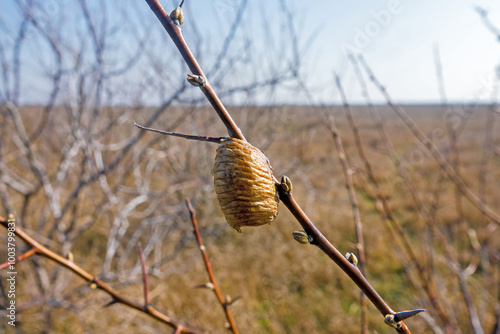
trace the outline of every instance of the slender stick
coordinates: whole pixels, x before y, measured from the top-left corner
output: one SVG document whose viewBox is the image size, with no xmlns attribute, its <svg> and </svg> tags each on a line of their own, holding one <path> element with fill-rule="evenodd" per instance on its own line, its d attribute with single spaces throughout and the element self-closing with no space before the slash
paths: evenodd
<svg viewBox="0 0 500 334">
<path fill-rule="evenodd" d="M 211 137 L 207 136 L 189 135 L 179 133 L 160 130 L 147 127 L 140 125 L 135 122 L 134 123 L 135 126 L 141 129 L 166 135 L 174 136 L 192 140 L 195 140 L 207 142 L 221 143 L 224 140 L 229 138 L 227 137 Z"/>
<path fill-rule="evenodd" d="M 429 299 L 430 304 L 435 308 L 437 313 L 447 328 L 451 331 L 451 324 L 447 309 L 442 306 L 442 302 L 437 291 L 437 286 L 433 276 L 429 276 L 425 268 L 422 263 L 422 256 L 415 251 L 415 246 L 410 243 L 410 241 L 400 223 L 393 213 L 388 201 L 375 177 L 370 164 L 365 165 L 370 180 L 374 185 L 377 196 L 382 203 L 383 217 L 395 232 L 394 236 L 398 237 L 403 248 L 406 251 L 411 267 L 415 266 L 422 289 L 423 288 Z M 417 208 L 419 204 L 417 197 L 415 186 L 408 180 L 406 168 L 401 162 L 400 158 L 396 152 L 392 143 L 389 138 L 382 119 L 378 111 L 371 101 L 366 83 L 363 79 L 358 63 L 353 55 L 349 55 L 360 84 L 362 92 L 381 138 L 385 145 L 387 151 L 394 163 L 397 169 L 400 170 L 407 188 L 416 202 Z M 425 219 L 429 220 L 427 215 Z"/>
<path fill-rule="evenodd" d="M 229 329 L 235 334 L 239 333 L 236 327 L 234 319 L 231 313 L 229 308 L 230 304 L 227 300 L 225 300 L 216 282 L 215 277 L 212 270 L 211 263 L 209 259 L 199 231 L 195 213 L 193 208 L 189 199 L 186 199 L 186 205 L 189 211 L 194 233 L 200 249 L 205 265 L 211 283 L 211 287 L 220 303 L 225 313 L 227 320 L 229 324 Z"/>
<path fill-rule="evenodd" d="M 148 308 L 150 303 L 149 290 L 147 273 L 145 259 L 141 243 L 139 241 L 137 245 L 140 257 L 141 267 L 143 275 L 144 294 L 145 302 L 145 307 Z"/>
<path fill-rule="evenodd" d="M 18 256 L 12 263 L 6 262 L 0 265 L 0 270 L 7 268 L 10 264 L 15 264 L 29 258 L 34 255 L 36 254 L 36 250 L 33 248 Z"/>
<path fill-rule="evenodd" d="M 307 233 L 312 239 L 311 244 L 315 245 L 318 247 L 336 263 L 361 289 L 383 315 L 391 314 L 395 313 L 370 285 L 358 268 L 351 263 L 330 243 L 305 214 L 296 202 L 292 195 L 283 191 L 282 187 L 277 187 L 280 191 L 280 199 L 291 212 Z"/>
<path fill-rule="evenodd" d="M 247 141 L 246 140 L 242 132 L 237 126 L 213 89 L 213 88 L 208 80 L 205 76 L 200 66 L 188 46 L 183 36 L 182 29 L 172 21 L 172 20 L 163 9 L 158 0 L 146 0 L 151 9 L 163 26 L 178 49 L 185 62 L 193 74 L 201 76 L 205 79 L 205 83 L 199 86 L 202 91 L 226 127 L 228 134 L 232 137 Z"/>
<path fill-rule="evenodd" d="M 334 139 L 335 145 L 337 149 L 339 161 L 341 162 L 343 172 L 350 203 L 355 226 L 356 240 L 357 241 L 356 246 L 358 252 L 359 264 L 359 268 L 362 274 L 366 277 L 365 264 L 366 266 L 365 247 L 363 233 L 363 226 L 361 220 L 358 203 L 354 189 L 352 174 L 347 159 L 342 140 L 338 132 L 334 118 L 331 114 L 326 115 L 328 122 L 328 128 Z M 365 296 L 361 294 L 360 302 L 361 304 L 361 315 L 362 333 L 368 333 L 367 315 L 367 302 Z M 344 103 L 344 108 L 352 127 L 353 123 L 352 115 L 349 118 L 350 110 L 339 76 L 335 73 L 335 82 Z M 353 130 L 355 128 L 357 132 L 357 129 L 354 124 Z"/>
<path fill-rule="evenodd" d="M 460 126 L 454 126 L 454 124 L 450 122 L 446 122 L 446 124 L 449 140 L 449 148 L 445 158 L 456 173 L 458 177 L 461 177 L 461 158 L 458 143 L 459 137 L 461 132 L 460 129 L 464 129 L 465 124 L 464 120 Z M 455 238 L 457 241 L 459 250 L 465 248 L 468 242 L 467 231 L 468 228 L 463 206 L 462 195 L 459 189 L 455 186 L 454 193 L 455 205 L 458 221 L 453 225 L 457 226 L 459 233 Z M 434 56 L 437 80 L 441 99 L 441 105 L 442 111 L 445 117 L 452 112 L 452 108 L 448 104 L 448 103 L 444 81 L 443 68 L 440 57 L 439 45 L 435 43 L 434 50 Z M 486 204 L 480 196 L 479 200 Z M 444 177 L 441 174 L 440 180 Z"/>
<path fill-rule="evenodd" d="M 190 333 L 201 334 L 202 332 L 194 327 L 182 325 L 166 315 L 157 310 L 151 306 L 147 307 L 122 295 L 116 290 L 107 284 L 101 281 L 95 276 L 86 271 L 72 261 L 65 258 L 53 252 L 42 245 L 30 236 L 21 228 L 16 226 L 14 233 L 18 236 L 25 242 L 33 248 L 36 254 L 43 256 L 69 269 L 88 282 L 95 284 L 96 288 L 101 290 L 110 295 L 113 301 L 107 305 L 119 303 L 130 307 L 149 315 L 153 318 L 162 322 L 177 330 L 180 333 Z M 6 219 L 0 216 L 0 224 L 7 228 L 9 227 Z"/>
</svg>

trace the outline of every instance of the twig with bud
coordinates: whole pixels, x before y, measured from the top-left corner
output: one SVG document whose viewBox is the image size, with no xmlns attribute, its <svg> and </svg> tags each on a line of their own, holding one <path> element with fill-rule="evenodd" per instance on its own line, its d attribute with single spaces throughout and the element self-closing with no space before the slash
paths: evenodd
<svg viewBox="0 0 500 334">
<path fill-rule="evenodd" d="M 239 298 L 232 299 L 228 296 L 229 297 L 224 298 L 216 282 L 215 277 L 212 270 L 211 263 L 209 259 L 199 231 L 195 213 L 191 203 L 189 199 L 186 199 L 186 205 L 189 211 L 190 215 L 191 222 L 193 226 L 193 232 L 195 236 L 201 252 L 210 281 L 211 282 L 201 285 L 200 287 L 208 288 L 212 290 L 215 294 L 225 313 L 228 323 L 228 328 L 235 334 L 239 333 L 236 327 L 234 319 L 230 311 L 229 306 Z"/>
<path fill-rule="evenodd" d="M 139 241 L 137 245 L 140 257 L 141 266 L 143 277 L 144 295 L 145 303 L 145 307 L 148 308 L 150 304 L 149 289 L 147 271 L 146 266 L 145 259 L 142 246 L 140 242 Z"/>
</svg>

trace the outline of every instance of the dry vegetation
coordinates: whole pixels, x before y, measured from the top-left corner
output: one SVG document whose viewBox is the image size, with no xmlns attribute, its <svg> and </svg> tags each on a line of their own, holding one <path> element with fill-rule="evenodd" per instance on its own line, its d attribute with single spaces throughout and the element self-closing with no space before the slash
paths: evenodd
<svg viewBox="0 0 500 334">
<path fill-rule="evenodd" d="M 58 253 L 72 252 L 76 263 L 99 276 L 126 295 L 142 298 L 141 272 L 137 270 L 138 256 L 135 246 L 139 240 L 145 245 L 150 282 L 152 303 L 172 316 L 211 332 L 223 332 L 224 316 L 210 290 L 192 288 L 208 281 L 183 199 L 192 198 L 206 246 L 223 293 L 242 297 L 231 307 L 240 331 L 251 333 L 359 332 L 359 291 L 352 282 L 315 247 L 297 244 L 290 235 L 299 226 L 282 205 L 277 220 L 269 226 L 245 229 L 238 235 L 224 221 L 214 195 L 210 170 L 217 145 L 159 136 L 153 133 L 144 135 L 135 150 L 143 156 L 131 152 L 106 179 L 112 192 L 120 201 L 105 210 L 107 198 L 97 180 L 80 196 L 74 212 L 65 216 L 59 229 L 71 227 L 71 232 L 89 223 L 67 250 L 57 238 L 50 242 L 44 238 L 55 227 L 38 219 L 43 216 L 45 200 L 41 191 L 35 193 L 22 213 L 23 197 L 9 191 L 10 201 L 23 226 Z M 239 108 L 230 109 L 250 141 L 263 149 L 272 162 L 275 175 L 286 174 L 292 179 L 297 199 L 328 238 L 343 252 L 354 251 L 355 240 L 349 203 L 333 142 L 318 111 L 313 107 Z M 434 221 L 464 268 L 476 255 L 482 258 L 467 283 L 485 329 L 493 328 L 498 300 L 498 268 L 500 241 L 497 225 L 490 223 L 473 207 L 464 200 L 464 222 L 458 220 L 452 183 L 445 178 L 435 162 L 386 108 L 379 108 L 396 150 L 408 164 L 409 177 L 426 207 L 431 207 L 439 194 Z M 19 281 L 19 326 L 25 332 L 77 333 L 94 332 L 160 332 L 163 325 L 121 305 L 103 308 L 110 297 L 91 288 L 73 274 L 40 257 L 18 263 Z M 471 330 L 466 309 L 456 276 L 445 256 L 442 244 L 432 231 L 406 187 L 403 179 L 388 156 L 366 108 L 358 107 L 354 112 L 369 159 L 394 212 L 429 275 L 437 280 L 440 298 L 464 333 Z M 373 192 L 369 187 L 340 107 L 328 109 L 335 114 L 348 156 L 354 169 L 354 177 L 365 233 L 368 277 L 376 289 L 390 304 L 402 309 L 428 307 L 430 317 L 437 317 L 421 288 L 410 284 L 401 255 L 395 250 L 393 238 L 380 218 Z M 467 122 L 459 141 L 461 175 L 476 193 L 481 191 L 491 207 L 499 207 L 500 192 L 496 184 L 500 178 L 499 158 L 483 148 L 487 108 L 479 108 Z M 223 134 L 224 130 L 209 108 L 190 109 L 172 106 L 154 124 L 162 129 L 182 118 L 175 130 L 191 133 Z M 60 158 L 69 126 L 62 110 L 55 110 L 48 126 L 33 148 L 50 174 Z M 124 204 L 136 197 L 140 183 L 150 179 L 149 198 L 127 214 L 128 227 L 121 238 L 115 255 L 107 268 L 103 265 L 114 220 L 124 209 Z M 418 106 L 409 109 L 416 122 L 428 133 L 445 127 L 439 107 Z M 24 161 L 12 138 L 3 133 L 3 160 L 12 171 L 23 172 Z M 102 137 L 104 142 L 120 142 L 120 134 L 140 131 L 131 125 L 132 117 Z M 391 332 L 371 307 L 368 326 L 372 331 Z M 485 188 L 478 189 L 483 154 L 487 154 L 489 166 Z M 33 107 L 20 110 L 28 127 L 38 123 L 29 116 L 41 113 Z M 426 322 L 418 317 L 410 321 L 414 332 L 430 332 Z M 64 188 L 68 193 L 79 182 L 80 172 L 72 172 Z M 476 251 L 471 244 L 470 231 L 475 231 L 481 248 Z M 117 111 L 109 110 L 98 115 L 105 119 Z M 448 140 L 443 139 L 440 148 L 446 153 Z M 118 153 L 103 156 L 105 164 Z M 142 110 L 138 121 L 152 111 Z M 12 125 L 8 119 L 3 119 L 8 130 Z M 500 145 L 500 138 L 495 138 L 493 145 Z M 84 157 L 76 156 L 75 164 Z"/>
</svg>

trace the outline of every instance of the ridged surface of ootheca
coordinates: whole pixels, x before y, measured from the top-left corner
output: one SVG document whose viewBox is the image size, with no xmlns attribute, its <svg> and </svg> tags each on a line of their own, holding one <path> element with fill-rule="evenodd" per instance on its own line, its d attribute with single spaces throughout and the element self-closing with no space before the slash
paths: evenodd
<svg viewBox="0 0 500 334">
<path fill-rule="evenodd" d="M 271 171 L 271 167 L 267 158 L 262 152 L 248 143 L 238 139 L 230 138 L 223 141 L 218 148 L 212 173 L 214 177 L 215 189 L 220 206 L 227 221 L 234 229 L 241 233 L 240 226 L 258 226 L 271 223 L 277 215 L 277 207 L 279 201 Z"/>
</svg>

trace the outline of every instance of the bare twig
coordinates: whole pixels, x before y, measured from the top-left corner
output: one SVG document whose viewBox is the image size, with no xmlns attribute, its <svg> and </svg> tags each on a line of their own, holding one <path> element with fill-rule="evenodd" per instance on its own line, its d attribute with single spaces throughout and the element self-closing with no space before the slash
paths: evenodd
<svg viewBox="0 0 500 334">
<path fill-rule="evenodd" d="M 484 331 L 480 322 L 478 313 L 477 309 L 474 305 L 473 301 L 472 296 L 468 288 L 467 279 L 468 275 L 465 270 L 459 269 L 457 273 L 460 289 L 466 305 L 466 307 L 469 317 L 470 322 L 475 334 L 484 334 Z"/>
<path fill-rule="evenodd" d="M 33 248 L 25 252 L 19 256 L 12 262 L 6 262 L 0 265 L 0 270 L 7 268 L 10 264 L 14 264 L 22 261 L 27 259 L 36 254 L 36 250 Z"/>
<path fill-rule="evenodd" d="M 178 49 L 184 60 L 194 75 L 197 75 L 205 78 L 205 83 L 199 86 L 202 91 L 226 127 L 230 136 L 237 139 L 246 140 L 240 129 L 237 126 L 213 89 L 213 88 L 203 72 L 200 66 L 185 41 L 181 28 L 173 22 L 169 15 L 163 9 L 158 0 L 146 0 L 150 7 L 169 35 Z"/>
<path fill-rule="evenodd" d="M 72 271 L 79 276 L 88 282 L 95 284 L 96 288 L 101 290 L 108 294 L 113 299 L 108 305 L 119 303 L 135 309 L 146 314 L 155 319 L 162 322 L 179 331 L 179 333 L 201 333 L 201 331 L 191 326 L 181 324 L 151 306 L 147 306 L 132 300 L 124 296 L 107 284 L 98 279 L 98 277 L 89 273 L 72 261 L 61 256 L 53 252 L 38 242 L 21 229 L 20 227 L 16 226 L 15 230 L 15 234 L 21 238 L 25 242 L 32 247 L 35 253 L 45 257 Z M 0 217 L 0 224 L 7 228 L 7 221 L 4 217 Z"/>
<path fill-rule="evenodd" d="M 52 75 L 52 89 L 49 95 L 49 98 L 44 108 L 41 121 L 29 137 L 30 141 L 33 141 L 39 137 L 48 122 L 49 114 L 54 108 L 60 90 L 62 74 L 63 74 L 63 58 L 59 43 L 47 30 L 44 23 L 39 22 L 36 16 L 32 12 L 30 8 L 19 1 L 18 3 L 24 13 L 24 18 L 16 44 L 16 52 L 15 67 L 14 71 L 16 76 L 15 91 L 12 101 L 17 104 L 19 97 L 19 72 L 20 60 L 19 62 L 20 53 L 19 48 L 23 38 L 24 38 L 24 30 L 26 27 L 25 23 L 30 22 L 47 41 L 55 58 L 56 65 L 56 69 Z"/>
<path fill-rule="evenodd" d="M 195 213 L 193 208 L 189 199 L 186 199 L 186 205 L 189 211 L 194 233 L 202 255 L 205 265 L 210 281 L 210 287 L 214 292 L 225 313 L 227 320 L 229 324 L 229 329 L 235 334 L 239 333 L 236 327 L 234 319 L 230 311 L 229 307 L 231 303 L 223 297 L 221 292 L 216 282 L 215 277 L 212 270 L 211 263 L 209 259 L 199 231 Z"/>
<path fill-rule="evenodd" d="M 445 160 L 450 161 L 450 165 L 456 173 L 459 178 L 460 176 L 460 153 L 458 147 L 458 141 L 460 133 L 460 129 L 464 126 L 459 127 L 455 126 L 450 122 L 446 122 L 449 139 L 449 150 Z M 441 100 L 441 106 L 444 117 L 447 117 L 453 113 L 452 108 L 448 105 L 444 80 L 443 69 L 440 57 L 439 48 L 437 44 L 434 45 L 434 56 L 436 73 Z M 466 235 L 467 226 L 464 213 L 461 191 L 456 186 L 454 194 L 456 211 L 457 211 L 458 225 L 459 226 L 462 238 Z M 486 204 L 480 196 L 479 200 Z M 444 175 L 441 175 L 441 179 L 443 179 Z"/>
<path fill-rule="evenodd" d="M 488 16 L 488 12 L 487 10 L 483 8 L 478 6 L 477 8 L 476 6 L 476 10 L 480 16 L 484 24 L 497 39 L 499 42 L 500 40 L 500 29 L 496 26 L 493 23 L 489 18 Z"/>
<path fill-rule="evenodd" d="M 364 157 L 365 165 L 370 181 L 375 187 L 376 194 L 382 205 L 383 219 L 391 226 L 392 230 L 397 231 L 394 235 L 400 242 L 409 259 L 409 263 L 405 265 L 408 275 L 411 275 L 411 267 L 415 266 L 421 286 L 428 298 L 431 305 L 436 309 L 437 313 L 446 326 L 451 330 L 451 326 L 449 316 L 447 310 L 442 306 L 437 292 L 434 278 L 426 273 L 426 269 L 422 263 L 421 255 L 417 256 L 415 248 L 410 242 L 400 223 L 394 215 L 387 199 L 374 175 L 371 164 L 367 164 L 366 157 Z M 421 203 L 419 202 L 415 187 L 408 179 L 408 174 L 405 165 L 401 163 L 401 159 L 396 152 L 392 143 L 389 138 L 382 119 L 377 109 L 371 101 L 366 84 L 361 73 L 358 63 L 353 55 L 349 55 L 357 77 L 361 86 L 362 92 L 375 123 L 378 131 L 385 145 L 387 152 L 400 172 L 409 191 L 417 204 Z M 415 282 L 413 281 L 410 276 L 410 282 Z"/>
<path fill-rule="evenodd" d="M 144 292 L 145 306 L 147 308 L 149 308 L 150 300 L 149 293 L 148 278 L 145 260 L 144 254 L 141 243 L 139 241 L 137 245 L 140 257 L 141 266 L 143 277 Z"/>
<path fill-rule="evenodd" d="M 366 276 L 365 268 L 366 264 L 365 248 L 363 234 L 363 227 L 359 210 L 358 203 L 354 189 L 352 177 L 352 170 L 348 163 L 342 140 L 337 129 L 334 118 L 331 114 L 325 115 L 328 121 L 328 128 L 334 139 L 336 148 L 338 153 L 338 158 L 341 163 L 351 206 L 352 213 L 355 225 L 356 239 L 356 245 L 358 253 L 359 263 L 359 267 L 362 274 Z M 357 129 L 354 122 L 339 76 L 335 73 L 335 81 L 337 88 L 339 91 L 344 105 L 344 109 L 349 120 L 353 132 L 357 134 Z M 366 315 L 367 311 L 367 303 L 364 295 L 362 293 L 360 302 L 362 311 L 361 314 L 362 333 L 368 333 L 368 327 Z M 360 141 L 358 142 L 359 136 L 357 136 L 356 143 L 359 149 Z"/>
</svg>

